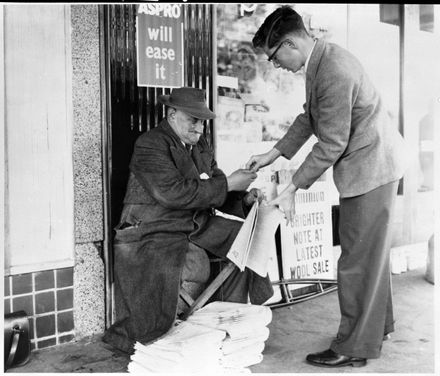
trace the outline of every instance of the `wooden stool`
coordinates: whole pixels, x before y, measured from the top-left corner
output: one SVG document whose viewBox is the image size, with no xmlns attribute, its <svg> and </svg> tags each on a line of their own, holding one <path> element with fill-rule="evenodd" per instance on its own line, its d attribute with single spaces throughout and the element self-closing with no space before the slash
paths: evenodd
<svg viewBox="0 0 440 376">
<path fill-rule="evenodd" d="M 184 304 L 182 306 L 188 305 L 188 310 L 181 307 L 183 312 L 179 316 L 180 319 L 185 320 L 196 310 L 202 307 L 214 294 L 231 274 L 236 266 L 233 263 L 225 259 L 217 257 L 209 257 L 207 251 L 193 243 L 189 243 L 184 265 L 182 272 L 182 278 L 179 295 Z M 218 274 L 212 280 L 213 270 L 219 269 Z M 191 288 L 196 285 L 195 291 Z M 192 297 L 199 295 L 196 299 Z M 215 268 L 212 266 L 218 266 Z"/>
<path fill-rule="evenodd" d="M 180 297 L 188 304 L 189 308 L 181 317 L 182 320 L 186 320 L 192 313 L 202 307 L 211 297 L 231 274 L 236 266 L 232 262 L 228 261 L 225 267 L 221 271 L 214 279 L 199 296 L 195 301 L 182 287 L 180 290 Z M 215 259 L 210 262 L 224 261 L 220 259 Z"/>
</svg>

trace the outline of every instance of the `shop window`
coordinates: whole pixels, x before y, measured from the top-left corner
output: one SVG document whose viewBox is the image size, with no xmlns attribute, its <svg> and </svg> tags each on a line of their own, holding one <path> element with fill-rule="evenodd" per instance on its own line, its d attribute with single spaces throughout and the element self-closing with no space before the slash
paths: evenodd
<svg viewBox="0 0 440 376">
<path fill-rule="evenodd" d="M 358 57 L 370 78 L 380 93 L 387 109 L 390 123 L 401 131 L 404 122 L 401 117 L 401 84 L 400 80 L 401 48 L 401 20 L 403 9 L 400 4 L 349 4 L 348 32 L 349 38 L 348 49 Z M 403 181 L 401 179 L 398 190 L 398 194 L 403 195 Z"/>
<path fill-rule="evenodd" d="M 405 118 L 405 137 L 408 143 L 409 168 L 406 174 L 408 183 L 408 206 L 411 211 L 411 216 L 404 221 L 406 242 L 411 243 L 428 241 L 434 231 L 436 205 L 432 204 L 437 200 L 435 182 L 438 167 L 435 171 L 435 154 L 438 150 L 435 134 L 439 123 L 440 104 L 438 100 L 439 95 L 438 84 L 440 80 L 440 73 L 438 68 L 440 60 L 440 48 L 434 48 L 440 45 L 440 37 L 438 33 L 439 17 L 432 17 L 430 23 L 437 22 L 431 28 L 434 32 L 422 28 L 422 19 L 428 25 L 429 17 L 426 15 L 440 9 L 436 6 L 429 11 L 429 5 L 425 7 L 418 4 L 407 5 L 405 7 L 405 67 L 403 80 L 405 96 L 404 114 Z"/>
<path fill-rule="evenodd" d="M 420 4 L 419 7 L 419 27 L 421 31 L 425 31 L 429 32 L 434 33 L 434 5 L 432 4 Z"/>
<path fill-rule="evenodd" d="M 428 103 L 426 112 L 422 114 L 418 124 L 419 142 L 419 156 L 420 174 L 418 192 L 432 191 L 434 188 L 434 102 L 432 101 Z"/>
<path fill-rule="evenodd" d="M 400 14 L 399 10 L 400 4 L 381 4 L 379 5 L 380 13 L 380 22 L 386 23 L 398 26 L 400 26 L 401 22 L 400 18 Z"/>
</svg>

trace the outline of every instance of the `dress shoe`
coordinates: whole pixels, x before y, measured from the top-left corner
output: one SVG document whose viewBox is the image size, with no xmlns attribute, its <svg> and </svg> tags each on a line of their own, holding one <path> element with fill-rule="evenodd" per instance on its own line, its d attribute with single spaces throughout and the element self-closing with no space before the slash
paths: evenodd
<svg viewBox="0 0 440 376">
<path fill-rule="evenodd" d="M 313 365 L 323 367 L 341 367 L 346 366 L 361 367 L 366 365 L 367 359 L 363 358 L 353 357 L 348 356 L 339 354 L 330 349 L 322 352 L 310 354 L 306 357 L 307 362 Z"/>
</svg>

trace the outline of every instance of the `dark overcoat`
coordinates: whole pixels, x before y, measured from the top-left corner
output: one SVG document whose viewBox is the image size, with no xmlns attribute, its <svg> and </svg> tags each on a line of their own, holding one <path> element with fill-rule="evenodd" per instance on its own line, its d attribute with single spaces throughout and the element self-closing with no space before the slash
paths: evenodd
<svg viewBox="0 0 440 376">
<path fill-rule="evenodd" d="M 169 330 L 175 320 L 182 272 L 189 241 L 198 243 L 200 239 L 206 239 L 211 253 L 221 257 L 226 255 L 241 225 L 239 222 L 215 215 L 214 209 L 243 218 L 248 213 L 242 199 L 246 192 L 228 192 L 226 175 L 217 167 L 212 150 L 203 136 L 193 148 L 191 155 L 167 122 L 163 120 L 157 127 L 141 135 L 136 141 L 130 167 L 130 173 L 121 220 L 117 227 L 114 245 L 115 261 L 115 296 L 116 322 L 105 333 L 103 340 L 126 352 L 132 352 L 134 341 L 146 343 L 157 338 Z M 265 302 L 273 293 L 269 278 L 260 278 L 253 288 L 258 289 L 259 302 Z"/>
</svg>

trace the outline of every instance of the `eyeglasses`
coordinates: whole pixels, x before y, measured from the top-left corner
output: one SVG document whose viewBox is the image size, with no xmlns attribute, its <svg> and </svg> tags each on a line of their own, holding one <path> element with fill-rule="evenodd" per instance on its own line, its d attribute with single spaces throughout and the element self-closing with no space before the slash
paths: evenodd
<svg viewBox="0 0 440 376">
<path fill-rule="evenodd" d="M 268 58 L 268 61 L 274 63 L 272 64 L 276 67 L 277 67 L 281 66 L 276 57 L 276 55 L 278 51 L 284 43 L 287 40 L 283 40 L 274 51 Z"/>
</svg>

